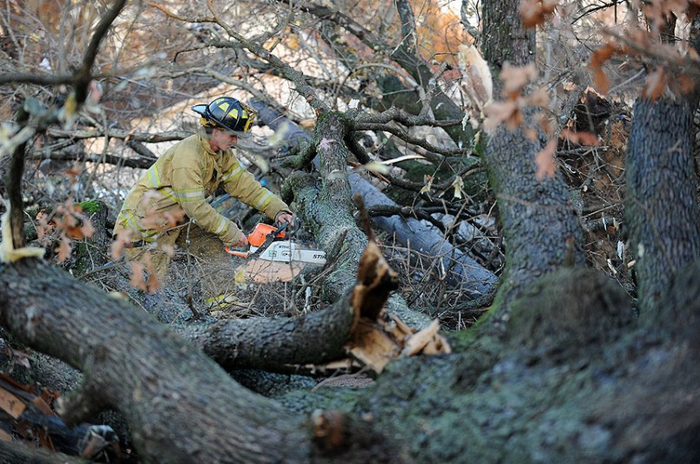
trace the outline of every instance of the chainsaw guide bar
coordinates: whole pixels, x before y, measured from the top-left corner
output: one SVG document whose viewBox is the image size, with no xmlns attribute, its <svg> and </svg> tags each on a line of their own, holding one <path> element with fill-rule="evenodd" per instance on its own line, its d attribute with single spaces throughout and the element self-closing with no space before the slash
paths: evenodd
<svg viewBox="0 0 700 464">
<path fill-rule="evenodd" d="M 260 222 L 247 237 L 250 246 L 248 251 L 241 251 L 233 249 L 229 247 L 224 248 L 229 254 L 249 259 L 254 258 L 270 261 L 289 263 L 294 262 L 299 262 L 324 265 L 326 262 L 326 257 L 325 252 L 321 250 L 307 249 L 301 247 L 293 240 L 289 239 L 285 240 L 287 234 L 283 231 L 288 227 L 288 223 L 283 224 L 277 228 Z"/>
</svg>

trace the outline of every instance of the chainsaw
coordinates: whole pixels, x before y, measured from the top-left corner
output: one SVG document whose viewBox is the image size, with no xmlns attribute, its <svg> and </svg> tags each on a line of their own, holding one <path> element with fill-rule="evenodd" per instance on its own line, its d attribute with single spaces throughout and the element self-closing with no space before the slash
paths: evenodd
<svg viewBox="0 0 700 464">
<path fill-rule="evenodd" d="M 225 248 L 229 254 L 245 258 L 257 258 L 265 260 L 289 263 L 292 262 L 299 262 L 325 265 L 326 261 L 325 251 L 305 249 L 298 246 L 296 242 L 290 239 L 284 240 L 288 237 L 285 231 L 289 224 L 284 222 L 279 228 L 263 223 L 258 223 L 254 229 L 247 237 L 248 242 L 250 246 L 247 251 L 242 251 L 228 247 Z"/>
</svg>

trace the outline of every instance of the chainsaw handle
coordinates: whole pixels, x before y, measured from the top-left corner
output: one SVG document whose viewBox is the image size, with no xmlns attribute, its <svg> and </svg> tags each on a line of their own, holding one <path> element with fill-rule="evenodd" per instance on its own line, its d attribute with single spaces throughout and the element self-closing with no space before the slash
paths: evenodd
<svg viewBox="0 0 700 464">
<path fill-rule="evenodd" d="M 281 223 L 278 228 L 274 230 L 271 234 L 274 237 L 276 237 L 284 231 L 285 231 L 286 228 L 290 226 L 290 223 L 286 222 L 285 223 Z M 284 235 L 281 236 L 284 237 Z"/>
<path fill-rule="evenodd" d="M 246 258 L 249 256 L 250 252 L 248 251 L 239 251 L 232 248 L 232 247 L 227 246 L 226 245 L 225 250 L 228 254 L 241 257 Z"/>
</svg>

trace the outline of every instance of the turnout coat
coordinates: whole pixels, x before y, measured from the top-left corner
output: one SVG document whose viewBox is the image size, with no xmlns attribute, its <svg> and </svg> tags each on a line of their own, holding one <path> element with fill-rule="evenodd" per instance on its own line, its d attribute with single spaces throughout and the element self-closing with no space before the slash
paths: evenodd
<svg viewBox="0 0 700 464">
<path fill-rule="evenodd" d="M 128 194 L 117 218 L 114 231 L 115 235 L 123 230 L 130 230 L 132 241 L 152 242 L 156 240 L 161 232 L 167 227 L 168 220 L 175 216 L 182 208 L 186 216 L 179 222 L 183 223 L 190 218 L 202 229 L 219 237 L 225 246 L 234 245 L 243 234 L 232 221 L 218 213 L 206 200 L 221 184 L 231 196 L 260 211 L 273 219 L 282 211 L 290 212 L 289 208 L 283 201 L 261 185 L 237 158 L 231 149 L 221 152 L 214 152 L 203 129 L 189 137 L 167 150 L 144 174 Z"/>
</svg>

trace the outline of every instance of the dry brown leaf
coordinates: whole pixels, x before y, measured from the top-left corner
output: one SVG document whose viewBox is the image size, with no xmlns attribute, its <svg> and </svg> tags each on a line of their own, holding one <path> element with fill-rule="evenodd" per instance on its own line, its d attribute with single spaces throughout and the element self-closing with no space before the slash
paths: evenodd
<svg viewBox="0 0 700 464">
<path fill-rule="evenodd" d="M 592 53 L 589 66 L 593 69 L 596 69 L 601 67 L 615 54 L 620 51 L 617 45 L 611 42 L 607 42 L 601 47 Z"/>
<path fill-rule="evenodd" d="M 148 292 L 152 294 L 156 293 L 158 289 L 160 289 L 161 285 L 159 280 L 158 280 L 155 272 L 149 272 L 149 275 L 148 280 L 146 283 L 146 287 Z"/>
<path fill-rule="evenodd" d="M 111 245 L 110 255 L 113 260 L 116 260 L 122 257 L 123 252 L 127 245 L 131 243 L 131 231 L 126 229 L 118 232 L 116 238 Z"/>
<path fill-rule="evenodd" d="M 534 63 L 530 63 L 525 66 L 513 66 L 507 63 L 505 63 L 501 72 L 500 76 L 504 86 L 503 91 L 503 95 L 511 99 L 516 99 L 527 85 L 538 77 L 538 73 Z"/>
<path fill-rule="evenodd" d="M 151 259 L 151 254 L 147 252 L 144 256 L 144 261 L 145 267 L 148 272 L 148 279 L 146 282 L 146 289 L 149 293 L 153 294 L 159 289 L 161 285 L 157 278 L 157 275 L 155 267 Z"/>
<path fill-rule="evenodd" d="M 612 42 L 608 42 L 592 53 L 589 65 L 589 67 L 593 73 L 593 81 L 598 91 L 605 95 L 608 91 L 610 82 L 603 69 L 604 64 L 611 59 L 614 55 L 623 53 L 623 48 Z"/>
<path fill-rule="evenodd" d="M 385 330 L 396 340 L 402 342 L 409 336 L 414 332 L 410 327 L 393 314 L 388 315 L 392 323 L 384 326 Z"/>
<path fill-rule="evenodd" d="M 593 82 L 596 87 L 601 93 L 606 94 L 610 87 L 610 80 L 602 69 L 603 68 L 599 68 L 594 70 L 593 78 Z"/>
<path fill-rule="evenodd" d="M 531 140 L 533 141 L 538 140 L 538 133 L 536 129 L 531 127 L 527 127 L 522 130 L 526 139 Z"/>
<path fill-rule="evenodd" d="M 483 58 L 476 47 L 471 44 L 462 44 L 459 48 L 459 60 L 463 81 L 461 85 L 463 89 L 471 101 L 474 107 L 483 110 L 484 106 L 492 100 L 493 94 L 493 89 L 492 76 L 488 64 Z"/>
<path fill-rule="evenodd" d="M 520 15 L 524 26 L 530 28 L 535 27 L 544 23 L 548 17 L 552 15 L 557 5 L 558 0 L 522 0 L 520 7 Z"/>
<path fill-rule="evenodd" d="M 487 119 L 484 124 L 484 129 L 488 132 L 492 132 L 504 122 L 511 131 L 523 123 L 523 115 L 517 101 L 511 100 L 507 100 L 501 102 L 493 103 L 487 106 L 484 111 Z"/>
<path fill-rule="evenodd" d="M 696 87 L 696 83 L 693 78 L 686 74 L 681 74 L 675 79 L 673 83 L 675 88 L 682 94 L 686 95 L 694 91 L 695 87 Z"/>
<path fill-rule="evenodd" d="M 174 227 L 183 222 L 183 220 L 186 212 L 182 209 L 178 209 L 176 210 L 170 211 L 162 213 L 163 217 L 165 220 L 168 228 Z"/>
<path fill-rule="evenodd" d="M 541 87 L 536 89 L 529 95 L 528 99 L 528 103 L 533 106 L 536 106 L 545 108 L 549 106 L 551 100 L 549 92 L 544 88 Z"/>
<path fill-rule="evenodd" d="M 136 261 L 131 261 L 130 264 L 131 270 L 130 285 L 143 291 L 147 290 L 145 281 L 144 280 L 144 266 L 140 263 Z"/>
<path fill-rule="evenodd" d="M 77 162 L 73 164 L 73 166 L 65 171 L 65 174 L 71 178 L 73 182 L 76 182 L 83 170 L 82 166 L 78 163 Z"/>
<path fill-rule="evenodd" d="M 71 251 L 72 250 L 71 245 L 71 239 L 64 235 L 59 241 L 59 246 L 54 249 L 54 251 L 57 255 L 57 259 L 59 262 L 63 262 L 70 257 Z"/>
<path fill-rule="evenodd" d="M 540 182 L 546 177 L 553 177 L 556 170 L 556 165 L 554 156 L 557 145 L 557 141 L 553 139 L 546 144 L 544 148 L 537 153 L 535 158 L 536 168 L 536 177 Z"/>
<path fill-rule="evenodd" d="M 451 348 L 446 339 L 442 336 L 436 333 L 436 336 L 431 340 L 429 342 L 422 351 L 422 355 L 427 355 L 446 354 L 451 353 Z"/>
<path fill-rule="evenodd" d="M 94 233 L 94 229 L 92 225 L 90 220 L 85 216 L 83 216 L 83 222 L 81 228 L 80 226 L 80 231 L 83 236 L 88 238 L 92 237 Z"/>
<path fill-rule="evenodd" d="M 666 87 L 667 80 L 664 69 L 660 67 L 658 67 L 647 76 L 646 84 L 643 90 L 643 96 L 651 100 L 655 101 L 662 95 Z"/>
<path fill-rule="evenodd" d="M 557 6 L 558 0 L 523 0 L 520 5 L 520 17 L 522 18 L 524 27 L 536 27 L 544 23 L 554 12 Z"/>
</svg>

